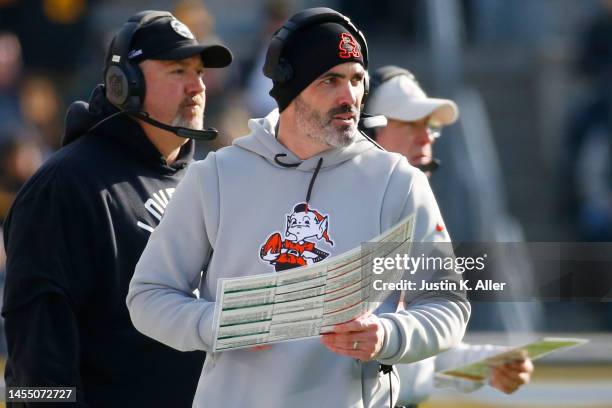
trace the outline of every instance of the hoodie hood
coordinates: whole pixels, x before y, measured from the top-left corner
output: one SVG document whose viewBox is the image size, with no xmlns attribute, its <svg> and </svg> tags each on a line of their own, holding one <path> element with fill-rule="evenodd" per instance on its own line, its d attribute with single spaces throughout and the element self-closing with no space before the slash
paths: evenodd
<svg viewBox="0 0 612 408">
<path fill-rule="evenodd" d="M 302 161 L 292 152 L 277 140 L 275 129 L 279 120 L 279 112 L 276 108 L 264 118 L 254 119 L 249 120 L 248 126 L 251 131 L 249 135 L 235 139 L 233 145 L 257 154 L 263 157 L 272 164 L 278 167 L 291 167 L 303 171 L 313 171 L 316 167 L 327 168 L 336 166 L 376 147 L 372 142 L 367 139 L 360 133 L 351 145 L 341 148 L 333 148 Z M 286 165 L 279 164 L 279 160 Z"/>
<path fill-rule="evenodd" d="M 65 146 L 84 134 L 97 123 L 112 114 L 118 112 L 118 109 L 111 104 L 105 97 L 104 85 L 100 84 L 95 87 L 90 96 L 89 102 L 81 101 L 73 102 L 68 109 L 65 120 L 66 128 L 65 133 L 62 139 L 62 146 Z"/>
</svg>

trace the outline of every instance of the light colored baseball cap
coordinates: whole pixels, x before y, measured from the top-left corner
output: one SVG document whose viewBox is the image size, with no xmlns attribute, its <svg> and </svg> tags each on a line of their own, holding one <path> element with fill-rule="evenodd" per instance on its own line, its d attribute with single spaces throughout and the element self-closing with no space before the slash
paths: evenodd
<svg viewBox="0 0 612 408">
<path fill-rule="evenodd" d="M 379 85 L 370 97 L 368 104 L 368 114 L 381 114 L 390 119 L 409 122 L 418 121 L 430 115 L 432 125 L 442 126 L 451 124 L 457 120 L 459 113 L 456 103 L 449 99 L 429 98 L 412 76 L 404 75 L 397 75 Z"/>
</svg>

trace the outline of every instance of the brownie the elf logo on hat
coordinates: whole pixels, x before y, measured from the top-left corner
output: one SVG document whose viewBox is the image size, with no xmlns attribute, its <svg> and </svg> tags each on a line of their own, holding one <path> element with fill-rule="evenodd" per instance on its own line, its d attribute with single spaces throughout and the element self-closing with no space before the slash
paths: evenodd
<svg viewBox="0 0 612 408">
<path fill-rule="evenodd" d="M 340 50 L 339 57 L 345 59 L 353 57 L 356 58 L 360 58 L 360 52 L 359 47 L 353 37 L 350 33 L 341 33 L 340 38 L 339 48 Z"/>
<path fill-rule="evenodd" d="M 171 26 L 175 32 L 184 37 L 190 39 L 194 39 L 194 36 L 186 25 L 176 19 L 172 19 L 171 24 Z"/>
</svg>

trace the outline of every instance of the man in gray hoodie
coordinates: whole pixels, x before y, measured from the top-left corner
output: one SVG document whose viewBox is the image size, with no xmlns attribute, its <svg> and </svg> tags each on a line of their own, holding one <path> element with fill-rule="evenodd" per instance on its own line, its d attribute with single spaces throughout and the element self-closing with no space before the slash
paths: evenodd
<svg viewBox="0 0 612 408">
<path fill-rule="evenodd" d="M 311 264 L 358 247 L 412 214 L 415 218 L 414 242 L 444 242 L 450 240 L 426 177 L 400 155 L 382 151 L 356 130 L 366 85 L 367 47 L 364 37 L 347 18 L 330 9 L 318 8 L 298 12 L 275 34 L 268 51 L 264 73 L 273 80 L 272 95 L 280 107 L 264 118 L 249 121 L 251 133 L 192 166 L 174 194 L 160 225 L 153 233 L 135 271 L 126 302 L 136 329 L 179 350 L 204 350 L 208 352 L 195 396 L 194 407 L 387 407 L 396 400 L 399 383 L 395 370 L 388 380 L 380 371 L 381 365 L 418 361 L 450 348 L 461 341 L 469 315 L 469 306 L 462 291 L 433 291 L 405 296 L 406 308 L 399 308 L 400 292 L 392 294 L 376 311 L 340 325 L 324 336 L 254 348 L 213 353 L 213 325 L 217 280 L 263 274 Z M 456 273 L 438 275 L 439 280 L 458 281 Z M 192 295 L 197 287 L 201 297 Z"/>
</svg>

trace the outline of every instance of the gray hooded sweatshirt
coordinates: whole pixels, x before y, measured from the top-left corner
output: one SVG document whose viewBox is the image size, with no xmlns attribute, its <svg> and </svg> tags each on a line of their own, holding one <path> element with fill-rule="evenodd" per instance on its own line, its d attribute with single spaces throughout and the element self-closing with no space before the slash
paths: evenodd
<svg viewBox="0 0 612 408">
<path fill-rule="evenodd" d="M 213 317 L 218 279 L 262 274 L 319 261 L 355 248 L 393 226 L 409 214 L 416 213 L 415 241 L 449 241 L 439 210 L 426 178 L 420 171 L 410 166 L 402 155 L 381 151 L 361 135 L 348 147 L 331 149 L 302 162 L 274 137 L 279 111 L 274 111 L 265 118 L 251 120 L 249 135 L 191 165 L 168 205 L 161 223 L 152 234 L 136 268 L 128 293 L 127 303 L 134 326 L 144 334 L 179 350 L 203 350 L 208 352 L 193 402 L 195 407 L 316 408 L 389 407 L 389 376 L 379 372 L 379 364 L 419 361 L 460 343 L 469 317 L 469 305 L 460 292 L 438 292 L 412 299 L 405 310 L 397 311 L 399 295 L 389 299 L 376 310 L 385 330 L 384 345 L 376 361 L 363 362 L 331 352 L 315 338 L 275 344 L 269 350 L 255 351 L 241 349 L 213 353 Z M 275 260 L 265 259 L 264 247 L 283 247 L 284 255 Z M 392 378 L 394 401 L 399 392 L 399 380 L 394 371 Z M 192 294 L 197 287 L 200 294 L 199 299 Z"/>
</svg>

